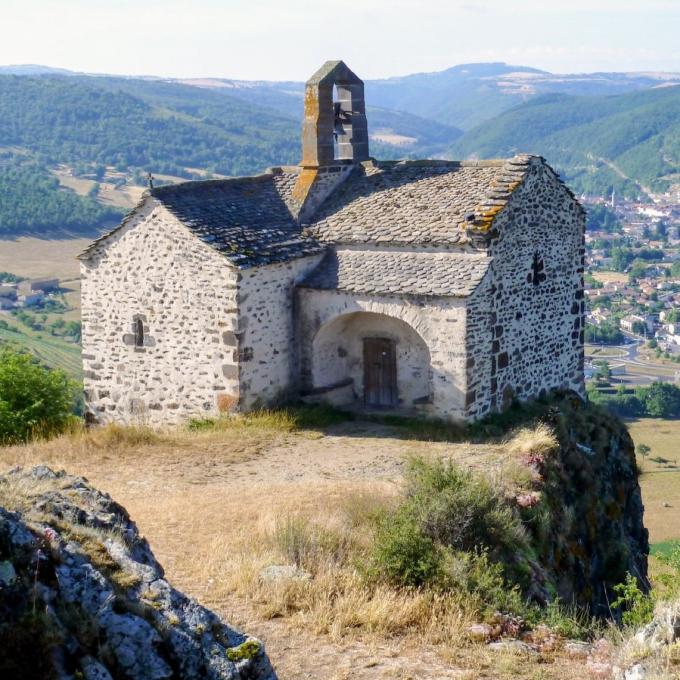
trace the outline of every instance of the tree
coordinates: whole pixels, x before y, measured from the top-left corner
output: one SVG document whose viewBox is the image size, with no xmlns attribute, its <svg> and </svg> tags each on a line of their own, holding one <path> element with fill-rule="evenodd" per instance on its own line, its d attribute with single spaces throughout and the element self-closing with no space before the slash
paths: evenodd
<svg viewBox="0 0 680 680">
<path fill-rule="evenodd" d="M 63 431 L 71 419 L 76 389 L 75 385 L 63 371 L 48 369 L 28 354 L 6 348 L 0 350 L 0 445 L 27 441 L 36 436 L 49 436 Z"/>
<path fill-rule="evenodd" d="M 620 220 L 612 210 L 606 206 L 601 204 L 596 204 L 588 207 L 587 212 L 587 221 L 586 228 L 590 231 L 600 230 L 609 233 L 621 231 L 622 227 Z"/>
<path fill-rule="evenodd" d="M 645 335 L 647 328 L 645 323 L 640 321 L 635 321 L 632 325 L 632 333 L 639 335 Z"/>
<path fill-rule="evenodd" d="M 667 224 L 663 221 L 659 221 L 656 227 L 656 238 L 662 241 L 666 241 L 668 237 L 668 228 Z"/>
<path fill-rule="evenodd" d="M 680 417 L 680 387 L 669 383 L 655 382 L 649 388 L 639 390 L 639 395 L 647 413 L 650 417 L 667 418 L 671 418 Z"/>
<path fill-rule="evenodd" d="M 609 383 L 611 379 L 611 370 L 609 364 L 606 360 L 601 360 L 603 361 L 599 361 L 595 364 L 597 367 L 597 371 L 595 375 L 596 379 L 605 383 Z"/>
<path fill-rule="evenodd" d="M 616 247 L 612 249 L 612 267 L 615 271 L 624 272 L 631 261 L 633 257 L 631 250 L 629 248 L 621 247 Z"/>
<path fill-rule="evenodd" d="M 629 272 L 629 279 L 632 283 L 636 280 L 645 276 L 647 270 L 647 266 L 645 262 L 641 260 L 635 260 L 632 265 Z"/>
<path fill-rule="evenodd" d="M 618 344 L 624 341 L 624 336 L 618 326 L 610 322 L 606 322 L 597 326 L 593 324 L 586 324 L 585 331 L 585 341 L 589 343 L 614 344 Z"/>
<path fill-rule="evenodd" d="M 641 443 L 637 445 L 636 449 L 636 453 L 643 458 L 643 459 L 647 457 L 651 451 L 650 447 L 642 443 Z"/>
</svg>

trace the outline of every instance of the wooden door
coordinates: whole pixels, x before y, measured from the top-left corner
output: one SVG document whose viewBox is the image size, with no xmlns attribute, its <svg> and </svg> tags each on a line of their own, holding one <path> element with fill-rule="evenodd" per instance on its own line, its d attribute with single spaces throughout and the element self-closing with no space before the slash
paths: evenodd
<svg viewBox="0 0 680 680">
<path fill-rule="evenodd" d="M 397 402 L 396 361 L 395 343 L 391 340 L 383 338 L 365 338 L 363 348 L 364 372 L 364 399 L 366 407 L 377 408 L 387 408 L 395 406 Z"/>
</svg>

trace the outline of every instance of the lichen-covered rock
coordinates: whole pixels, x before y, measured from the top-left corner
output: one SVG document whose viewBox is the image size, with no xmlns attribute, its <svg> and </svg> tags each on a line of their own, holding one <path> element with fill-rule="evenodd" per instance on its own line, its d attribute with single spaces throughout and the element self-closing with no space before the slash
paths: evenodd
<svg viewBox="0 0 680 680">
<path fill-rule="evenodd" d="M 554 400 L 543 417 L 558 436 L 559 446 L 546 455 L 528 456 L 524 462 L 533 472 L 533 485 L 541 498 L 535 503 L 517 502 L 517 508 L 531 536 L 533 554 L 524 558 L 530 570 L 531 595 L 538 600 L 548 601 L 558 597 L 564 602 L 575 604 L 588 610 L 592 615 L 605 618 L 612 616 L 610 604 L 616 597 L 612 586 L 625 581 L 627 572 L 636 576 L 642 589 L 647 590 L 648 533 L 643 524 L 643 507 L 632 439 L 623 423 L 605 410 L 583 402 L 577 395 L 565 394 Z"/>
<path fill-rule="evenodd" d="M 617 652 L 614 680 L 664 680 L 678 677 L 680 662 L 678 647 L 680 643 L 680 601 L 664 602 L 657 605 L 652 621 L 641 628 L 628 639 Z"/>
<path fill-rule="evenodd" d="M 29 471 L 17 470 L 0 477 L 0 504 L 7 500 L 16 513 L 0 507 L 0 677 L 13 679 L 106 680 L 275 680 L 275 674 L 265 654 L 262 643 L 222 623 L 216 615 L 170 586 L 148 545 L 123 507 L 92 487 L 85 480 L 41 467 Z"/>
</svg>

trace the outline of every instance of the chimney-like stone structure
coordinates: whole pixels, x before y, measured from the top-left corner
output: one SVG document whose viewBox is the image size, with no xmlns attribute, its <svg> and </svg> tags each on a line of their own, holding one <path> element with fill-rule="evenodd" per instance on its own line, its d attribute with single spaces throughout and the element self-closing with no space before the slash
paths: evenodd
<svg viewBox="0 0 680 680">
<path fill-rule="evenodd" d="M 341 60 L 326 62 L 307 82 L 305 88 L 304 117 L 302 129 L 302 150 L 301 171 L 293 193 L 299 219 L 304 222 L 305 215 L 310 215 L 333 190 L 341 182 L 346 178 L 354 165 L 369 159 L 367 122 L 365 113 L 364 84 Z M 334 89 L 338 98 L 334 100 Z"/>
</svg>

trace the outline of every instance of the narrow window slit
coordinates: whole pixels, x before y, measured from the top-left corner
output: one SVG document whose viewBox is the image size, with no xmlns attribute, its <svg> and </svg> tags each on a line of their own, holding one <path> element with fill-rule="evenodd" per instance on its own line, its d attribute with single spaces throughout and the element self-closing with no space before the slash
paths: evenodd
<svg viewBox="0 0 680 680">
<path fill-rule="evenodd" d="M 137 318 L 134 323 L 135 347 L 144 347 L 144 328 L 142 319 Z"/>
</svg>

